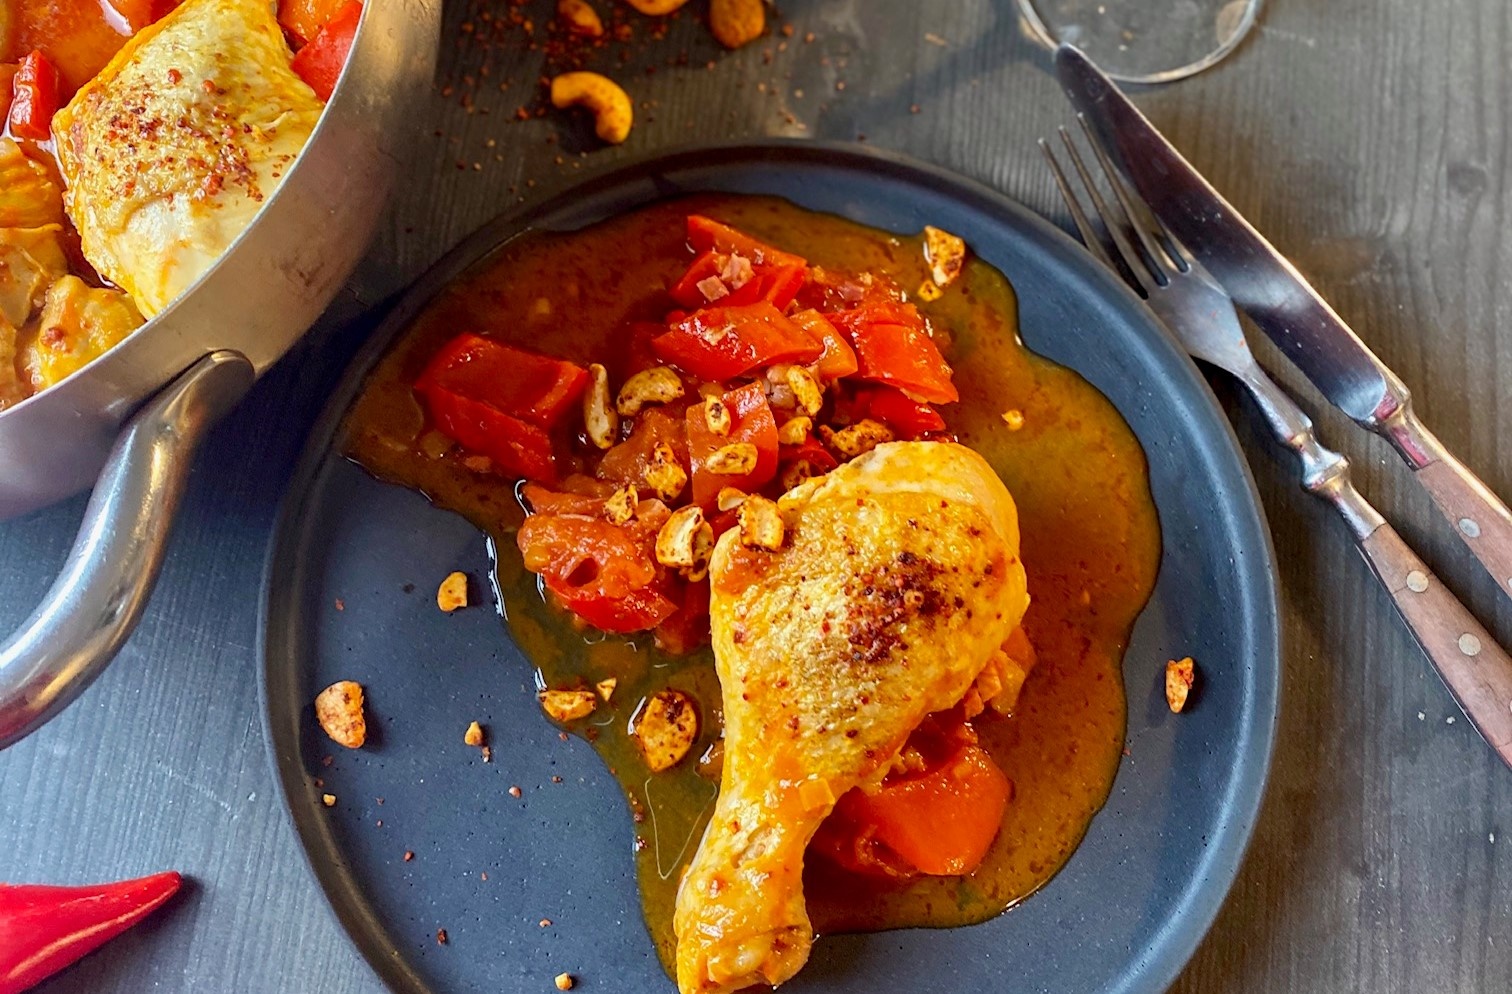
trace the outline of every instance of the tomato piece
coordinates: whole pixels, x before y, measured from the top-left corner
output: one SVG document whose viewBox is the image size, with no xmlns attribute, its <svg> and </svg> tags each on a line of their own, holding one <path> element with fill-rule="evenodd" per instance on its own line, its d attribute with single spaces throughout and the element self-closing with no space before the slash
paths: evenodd
<svg viewBox="0 0 1512 994">
<path fill-rule="evenodd" d="M 533 514 L 573 514 L 589 516 L 595 516 L 602 513 L 607 495 L 599 496 L 553 490 L 531 482 L 522 488 L 522 493 Z"/>
<path fill-rule="evenodd" d="M 490 405 L 442 388 L 432 386 L 420 391 L 435 428 L 470 451 L 487 456 L 505 473 L 538 482 L 550 483 L 556 480 L 558 473 L 551 439 L 542 428 L 510 416 Z"/>
<path fill-rule="evenodd" d="M 524 350 L 470 332 L 459 335 L 444 346 L 429 363 L 416 383 L 416 390 L 423 391 L 438 388 L 490 405 L 499 411 L 542 428 L 551 428 L 580 397 L 587 383 L 587 371 L 572 363 Z"/>
<path fill-rule="evenodd" d="M 806 309 L 789 316 L 791 320 L 822 345 L 823 351 L 817 361 L 818 373 L 822 379 L 833 381 L 852 375 L 859 369 L 856 354 L 847 340 L 830 320 L 816 310 Z"/>
<path fill-rule="evenodd" d="M 305 81 L 322 101 L 329 101 L 345 65 L 357 32 L 362 13 L 362 3 L 358 0 L 348 0 L 336 12 L 296 54 L 291 63 L 292 70 Z"/>
<path fill-rule="evenodd" d="M 768 302 L 759 301 L 745 306 L 709 307 L 695 312 L 652 341 L 652 349 L 660 358 L 703 380 L 719 381 L 731 379 L 757 367 L 783 362 L 806 363 L 818 358 L 824 348 Z"/>
<path fill-rule="evenodd" d="M 279 0 L 277 15 L 278 22 L 297 43 L 297 47 L 307 44 L 316 37 L 320 29 L 332 20 L 349 0 Z"/>
<path fill-rule="evenodd" d="M 640 412 L 629 438 L 605 452 L 594 474 L 600 479 L 618 486 L 630 485 L 642 487 L 645 483 L 645 471 L 652 464 L 654 450 L 658 444 L 668 444 L 685 471 L 688 467 L 688 449 L 683 417 L 658 406 Z"/>
<path fill-rule="evenodd" d="M 699 252 L 715 251 L 727 254 L 737 253 L 746 257 L 754 264 L 807 267 L 807 261 L 800 256 L 777 249 L 722 223 L 703 215 L 693 214 L 687 217 L 687 236 L 689 244 Z"/>
<path fill-rule="evenodd" d="M 900 437 L 913 441 L 929 433 L 944 431 L 946 427 L 945 421 L 931 405 L 912 400 L 901 391 L 888 386 L 872 386 L 857 392 L 855 401 L 856 409 L 865 412 L 861 417 L 869 417 L 887 424 Z"/>
<path fill-rule="evenodd" d="M 669 291 L 674 301 L 683 308 L 694 309 L 714 304 L 722 307 L 741 306 L 763 301 L 770 303 L 780 311 L 786 308 L 803 286 L 807 278 L 806 266 L 799 264 L 789 265 L 753 264 L 749 278 L 737 289 L 721 282 L 723 293 L 709 297 L 699 285 L 703 280 L 722 278 L 730 258 L 728 254 L 710 250 L 700 254 Z"/>
<path fill-rule="evenodd" d="M 933 403 L 950 403 L 959 400 L 959 395 L 951 380 L 952 372 L 927 330 L 923 319 L 912 305 L 890 300 L 870 302 L 849 311 L 833 312 L 825 316 L 850 337 L 858 362 L 857 378 L 886 383 L 899 389 L 916 401 Z"/>
<path fill-rule="evenodd" d="M 41 141 L 49 139 L 51 132 L 51 119 L 60 107 L 60 76 L 57 68 L 40 50 L 34 50 L 22 60 L 11 81 L 11 104 L 8 115 L 10 133 L 17 137 Z"/>
<path fill-rule="evenodd" d="M 522 524 L 516 537 L 526 568 L 541 575 L 545 585 L 572 612 L 594 626 L 608 632 L 625 633 L 653 628 L 676 612 L 678 606 L 660 590 L 658 572 L 644 539 L 629 529 L 592 516 L 575 514 L 533 514 Z"/>
<path fill-rule="evenodd" d="M 844 807 L 844 817 L 874 829 L 870 836 L 926 875 L 963 875 L 978 867 L 999 830 L 1012 790 L 1010 782 L 985 750 L 975 745 L 964 745 L 939 764 L 920 775 L 885 783 L 874 795 L 855 790 L 844 796 L 836 808 Z"/>
<path fill-rule="evenodd" d="M 714 277 L 718 277 L 722 271 L 725 257 L 711 250 L 704 252 L 697 256 L 684 273 L 669 289 L 669 294 L 679 306 L 692 310 L 706 305 L 709 301 L 697 284 L 702 281 Z"/>
<path fill-rule="evenodd" d="M 687 409 L 686 424 L 691 469 L 693 501 L 707 509 L 714 505 L 719 490 L 725 487 L 734 487 L 751 494 L 775 477 L 778 464 L 778 445 L 776 424 L 761 384 L 750 383 L 724 394 L 722 399 L 731 412 L 732 424 L 728 436 L 719 436 L 709 430 L 701 405 L 692 405 Z M 709 456 L 722 447 L 736 442 L 749 442 L 757 448 L 758 457 L 754 470 L 745 474 L 723 474 L 710 472 L 706 467 Z"/>
</svg>

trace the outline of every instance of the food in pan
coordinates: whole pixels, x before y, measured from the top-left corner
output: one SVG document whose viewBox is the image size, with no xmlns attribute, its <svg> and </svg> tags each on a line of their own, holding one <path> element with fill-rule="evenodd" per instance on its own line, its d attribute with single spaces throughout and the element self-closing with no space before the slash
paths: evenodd
<svg viewBox="0 0 1512 994">
<path fill-rule="evenodd" d="M 683 994 L 732 991 L 791 978 L 822 933 L 983 921 L 1030 894 L 1067 859 L 1108 790 L 1121 750 L 1124 704 L 1118 667 L 1131 624 L 1152 588 L 1159 541 L 1140 448 L 1110 405 L 1078 376 L 1028 353 L 1014 335 L 1012 289 L 947 231 L 897 237 L 764 198 L 709 197 L 660 204 L 579 232 L 520 237 L 443 293 L 375 371 L 348 419 L 348 452 L 378 476 L 416 487 L 483 526 L 498 542 L 497 583 L 515 641 L 537 667 L 544 715 L 594 744 L 625 789 L 638 829 L 636 856 L 649 930 Z"/>
<path fill-rule="evenodd" d="M 169 304 L 215 263 L 279 186 L 307 141 L 346 59 L 362 11 L 358 0 L 286 0 L 277 8 L 266 0 L 8 0 L 0 27 L 0 107 L 7 125 L 0 142 L 0 410 L 58 382 L 104 353 Z"/>
</svg>

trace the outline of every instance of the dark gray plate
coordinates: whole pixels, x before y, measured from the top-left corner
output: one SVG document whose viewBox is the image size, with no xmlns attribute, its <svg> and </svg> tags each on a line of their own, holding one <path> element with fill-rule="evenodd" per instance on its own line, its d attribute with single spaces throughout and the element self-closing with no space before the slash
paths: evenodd
<svg viewBox="0 0 1512 994">
<path fill-rule="evenodd" d="M 469 524 L 411 492 L 375 481 L 333 448 L 339 422 L 372 364 L 441 286 L 500 242 L 528 227 L 573 229 L 667 196 L 707 190 L 771 194 L 881 228 L 912 233 L 928 222 L 959 234 L 1019 288 L 1023 337 L 1039 353 L 1077 370 L 1114 401 L 1145 447 L 1165 542 L 1159 581 L 1126 655 L 1129 750 L 1107 803 L 1068 866 L 1039 893 L 1005 915 L 976 927 L 823 938 L 808 966 L 784 991 L 835 992 L 1004 990 L 1085 994 L 1163 991 L 1196 947 L 1234 878 L 1260 804 L 1274 737 L 1279 671 L 1274 567 L 1262 512 L 1230 427 L 1194 366 L 1131 294 L 1055 227 L 991 190 L 929 166 L 848 146 L 776 143 L 679 153 L 621 169 L 470 237 L 402 298 L 345 376 L 313 431 L 270 547 L 260 633 L 268 735 L 285 798 L 314 873 L 355 942 L 390 987 L 403 992 L 548 990 L 556 972 L 571 971 L 584 991 L 672 992 L 643 927 L 631 859 L 632 825 L 619 788 L 582 741 L 561 742 L 534 702 L 531 670 L 491 611 L 442 616 L 433 605 L 434 584 L 451 569 L 488 572 L 484 540 Z M 318 689 L 340 678 L 369 687 L 371 745 L 357 753 L 333 748 L 315 724 L 310 703 Z M 1200 706 L 1177 718 L 1166 710 L 1158 676 L 1166 658 L 1190 654 L 1201 660 L 1205 678 Z M 485 765 L 460 738 L 472 718 L 493 728 L 495 762 Z M 326 809 L 316 777 L 339 802 Z"/>
</svg>

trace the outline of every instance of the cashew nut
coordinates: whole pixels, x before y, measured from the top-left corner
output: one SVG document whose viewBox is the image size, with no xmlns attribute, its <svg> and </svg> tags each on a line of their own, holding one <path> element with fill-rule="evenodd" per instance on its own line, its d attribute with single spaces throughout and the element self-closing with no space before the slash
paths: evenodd
<svg viewBox="0 0 1512 994">
<path fill-rule="evenodd" d="M 600 449 L 607 449 L 613 446 L 617 440 L 619 419 L 610 399 L 607 371 L 603 365 L 595 363 L 588 366 L 589 383 L 583 398 L 583 409 L 586 432 L 591 442 Z"/>
<path fill-rule="evenodd" d="M 778 440 L 780 444 L 796 446 L 804 444 L 812 429 L 812 419 L 806 416 L 796 416 L 784 422 L 778 429 Z"/>
<path fill-rule="evenodd" d="M 603 26 L 600 16 L 586 0 L 559 0 L 557 7 L 558 13 L 572 33 L 589 37 L 600 37 L 603 33 Z"/>
<path fill-rule="evenodd" d="M 960 273 L 964 264 L 966 249 L 964 240 L 958 236 L 927 224 L 924 228 L 924 252 L 926 260 L 930 264 L 933 281 L 941 290 L 955 280 Z"/>
<path fill-rule="evenodd" d="M 662 16 L 672 13 L 685 4 L 688 0 L 627 0 L 631 6 L 641 13 L 650 16 Z"/>
<path fill-rule="evenodd" d="M 543 708 L 550 717 L 559 722 L 565 723 L 583 718 L 592 713 L 597 704 L 597 697 L 593 691 L 585 690 L 571 690 L 545 689 L 538 692 L 538 698 Z"/>
<path fill-rule="evenodd" d="M 870 419 L 864 419 L 859 422 L 836 431 L 826 426 L 821 426 L 819 432 L 827 445 L 845 458 L 853 458 L 871 450 L 880 444 L 894 440 L 894 435 L 885 425 Z"/>
<path fill-rule="evenodd" d="M 661 565 L 678 568 L 686 572 L 690 579 L 702 579 L 713 544 L 712 528 L 704 518 L 702 511 L 697 505 L 689 505 L 674 511 L 658 533 L 655 543 L 655 556 Z"/>
<path fill-rule="evenodd" d="M 799 366 L 788 366 L 786 373 L 786 382 L 792 391 L 798 408 L 811 417 L 821 409 L 823 401 L 823 390 L 817 378 L 806 368 Z"/>
<path fill-rule="evenodd" d="M 617 490 L 605 502 L 604 513 L 607 520 L 612 524 L 623 525 L 629 521 L 635 516 L 638 506 L 638 493 L 635 487 L 627 485 Z"/>
<path fill-rule="evenodd" d="M 628 417 L 637 413 L 648 404 L 665 404 L 684 396 L 684 388 L 680 378 L 670 367 L 661 366 L 643 370 L 633 375 L 623 385 L 617 395 L 616 406 L 619 414 Z"/>
<path fill-rule="evenodd" d="M 777 503 L 759 495 L 751 495 L 742 502 L 736 512 L 741 545 L 775 551 L 782 547 L 785 532 L 784 525 Z"/>
<path fill-rule="evenodd" d="M 752 442 L 735 442 L 720 447 L 707 457 L 704 467 L 709 472 L 721 475 L 743 475 L 755 471 L 759 456 L 758 449 Z"/>
<path fill-rule="evenodd" d="M 672 502 L 679 496 L 687 483 L 687 474 L 668 443 L 658 443 L 653 450 L 652 459 L 643 472 L 644 481 L 663 501 Z"/>
<path fill-rule="evenodd" d="M 709 431 L 714 434 L 721 437 L 728 436 L 732 427 L 732 417 L 728 406 L 720 397 L 706 397 L 703 406 L 705 421 Z"/>
<path fill-rule="evenodd" d="M 665 689 L 651 696 L 645 703 L 633 723 L 631 733 L 639 744 L 648 767 L 653 772 L 660 772 L 673 766 L 685 756 L 697 738 L 698 726 L 697 712 L 691 697 L 679 690 Z"/>
<path fill-rule="evenodd" d="M 710 11 L 710 28 L 717 40 L 727 48 L 738 48 L 758 38 L 764 32 L 765 18 L 763 0 L 712 0 Z"/>
<path fill-rule="evenodd" d="M 596 133 L 603 141 L 613 144 L 624 143 L 630 132 L 633 121 L 633 103 L 623 89 L 611 80 L 597 73 L 578 71 L 556 76 L 551 83 L 551 99 L 555 107 L 583 106 L 595 115 Z"/>
<path fill-rule="evenodd" d="M 736 509 L 747 498 L 747 494 L 738 488 L 730 487 L 723 487 L 718 492 L 716 498 L 716 507 L 722 512 Z"/>
</svg>

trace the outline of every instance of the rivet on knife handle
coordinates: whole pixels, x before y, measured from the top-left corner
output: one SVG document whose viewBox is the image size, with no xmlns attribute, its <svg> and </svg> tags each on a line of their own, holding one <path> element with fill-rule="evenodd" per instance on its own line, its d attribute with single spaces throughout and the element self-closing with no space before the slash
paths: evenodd
<svg viewBox="0 0 1512 994">
<path fill-rule="evenodd" d="M 1360 542 L 1362 551 L 1392 597 L 1397 608 L 1447 686 L 1477 730 L 1508 765 L 1512 767 L 1512 659 L 1411 550 L 1397 532 L 1387 523 Z"/>
</svg>

